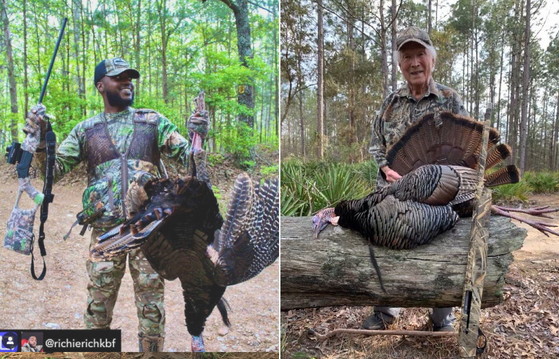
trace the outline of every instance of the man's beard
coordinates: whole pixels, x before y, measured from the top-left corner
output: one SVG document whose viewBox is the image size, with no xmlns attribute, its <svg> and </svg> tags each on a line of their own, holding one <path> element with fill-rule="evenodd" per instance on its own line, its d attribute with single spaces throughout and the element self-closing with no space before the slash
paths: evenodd
<svg viewBox="0 0 559 359">
<path fill-rule="evenodd" d="M 134 95 L 132 92 L 132 97 L 129 99 L 124 99 L 120 96 L 118 91 L 112 92 L 107 91 L 106 93 L 109 104 L 114 107 L 127 107 L 132 105 L 134 100 Z"/>
</svg>

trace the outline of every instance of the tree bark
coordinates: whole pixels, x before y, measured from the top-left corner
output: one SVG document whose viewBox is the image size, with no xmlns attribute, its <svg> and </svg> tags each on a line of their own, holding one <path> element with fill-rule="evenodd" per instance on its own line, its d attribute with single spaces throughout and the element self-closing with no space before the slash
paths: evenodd
<svg viewBox="0 0 559 359">
<path fill-rule="evenodd" d="M 526 17 L 524 39 L 524 54 L 523 75 L 523 79 L 522 83 L 523 87 L 520 129 L 520 146 L 519 169 L 521 174 L 523 174 L 526 168 L 527 137 L 528 127 L 528 119 L 527 115 L 529 102 L 528 92 L 530 84 L 530 29 L 531 7 L 531 0 L 527 0 L 526 5 Z"/>
<path fill-rule="evenodd" d="M 391 90 L 392 92 L 396 91 L 397 87 L 397 69 L 398 63 L 395 54 L 396 50 L 397 28 L 397 22 L 396 15 L 397 17 L 396 4 L 396 0 L 392 0 L 391 11 L 391 22 L 392 20 L 391 28 L 392 26 L 391 33 L 391 47 L 392 51 L 390 57 L 392 62 L 391 71 Z"/>
<path fill-rule="evenodd" d="M 6 56 L 8 71 L 9 91 L 10 95 L 11 113 L 15 115 L 11 118 L 10 129 L 12 140 L 17 140 L 18 136 L 17 129 L 17 119 L 16 121 L 18 111 L 17 90 L 16 86 L 12 46 L 11 41 L 11 34 L 9 28 L 9 21 L 6 1 L 2 0 L 1 5 L 1 14 L 3 26 L 4 40 L 6 51 Z"/>
<path fill-rule="evenodd" d="M 427 10 L 428 12 L 427 16 L 428 30 L 428 34 L 431 35 L 432 29 L 432 0 L 428 0 L 428 5 Z"/>
<path fill-rule="evenodd" d="M 559 132 L 559 91 L 558 89 L 556 98 L 555 119 L 553 134 L 552 155 L 552 165 L 550 169 L 554 171 L 559 169 L 559 148 L 558 144 Z"/>
<path fill-rule="evenodd" d="M 317 21 L 318 25 L 317 44 L 318 51 L 317 52 L 317 159 L 322 160 L 324 156 L 324 85 L 323 81 L 324 69 L 324 43 L 323 20 L 323 7 L 322 0 L 317 0 Z"/>
<path fill-rule="evenodd" d="M 23 55 L 24 77 L 24 81 L 23 86 L 25 90 L 24 93 L 24 113 L 27 113 L 29 109 L 29 96 L 28 91 L 29 83 L 28 64 L 27 60 L 28 56 L 28 38 L 27 21 L 23 21 L 23 39 L 24 43 L 23 50 Z M 27 9 L 27 0 L 23 0 L 23 18 L 26 19 L 28 18 Z"/>
<path fill-rule="evenodd" d="M 158 19 L 159 23 L 161 39 L 161 61 L 162 69 L 161 73 L 162 79 L 162 93 L 163 99 L 166 104 L 169 103 L 168 71 L 167 54 L 167 50 L 168 42 L 170 34 L 168 32 L 167 27 L 168 21 L 166 0 L 161 1 L 157 3 L 157 9 L 159 17 Z"/>
<path fill-rule="evenodd" d="M 448 307 L 461 305 L 464 277 L 469 246 L 470 218 L 462 218 L 453 229 L 440 235 L 429 244 L 410 250 L 393 250 L 375 246 L 375 255 L 380 268 L 387 293 L 382 292 L 370 260 L 367 243 L 360 234 L 340 227 L 328 228 L 321 233 L 318 240 L 312 239 L 311 222 L 310 217 L 282 217 L 281 245 L 282 249 L 281 292 L 281 310 L 299 308 L 344 305 L 384 305 L 406 307 Z M 513 259 L 512 252 L 522 246 L 527 231 L 516 226 L 505 217 L 491 216 L 489 224 L 487 275 L 484 282 L 482 307 L 494 306 L 503 301 L 504 276 Z"/>
<path fill-rule="evenodd" d="M 78 95 L 81 99 L 85 99 L 85 84 L 81 76 L 80 67 L 80 62 L 83 63 L 83 59 L 80 55 L 80 34 L 81 12 L 82 14 L 81 8 L 82 4 L 81 1 L 75 0 L 72 1 L 73 25 L 73 55 L 75 63 L 75 76 L 74 78 L 75 82 L 78 86 Z M 85 115 L 85 109 L 82 104 L 81 112 Z"/>
<path fill-rule="evenodd" d="M 252 47 L 250 24 L 248 14 L 248 0 L 238 0 L 234 1 L 230 0 L 220 0 L 224 3 L 233 11 L 236 23 L 237 41 L 237 45 L 240 61 L 243 66 L 250 68 L 248 61 L 253 57 L 251 45 Z M 240 85 L 237 98 L 238 99 L 238 103 L 245 106 L 251 110 L 254 109 L 253 87 L 251 83 L 250 83 Z M 251 115 L 241 114 L 239 116 L 239 120 L 245 122 L 250 128 L 254 128 L 254 117 Z"/>
<path fill-rule="evenodd" d="M 387 53 L 387 49 L 386 47 L 387 43 L 386 34 L 388 29 L 385 24 L 384 15 L 384 0 L 380 0 L 379 4 L 380 26 L 379 36 L 380 46 L 381 68 L 382 75 L 381 75 L 383 94 L 383 98 L 387 97 L 389 93 L 388 84 L 388 76 Z"/>
</svg>

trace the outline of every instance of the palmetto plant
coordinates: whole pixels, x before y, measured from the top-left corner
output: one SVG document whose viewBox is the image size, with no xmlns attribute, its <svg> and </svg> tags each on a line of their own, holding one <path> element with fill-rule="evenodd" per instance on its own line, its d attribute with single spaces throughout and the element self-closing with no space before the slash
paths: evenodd
<svg viewBox="0 0 559 359">
<path fill-rule="evenodd" d="M 341 163 L 303 162 L 299 160 L 290 160 L 282 162 L 281 177 L 281 198 L 282 214 L 292 216 L 303 216 L 310 215 L 318 210 L 327 206 L 331 206 L 344 199 L 361 197 L 372 191 L 373 186 L 364 179 L 366 170 L 369 166 L 360 164 L 356 165 Z M 372 168 L 375 172 L 372 176 L 376 176 L 376 169 Z"/>
<path fill-rule="evenodd" d="M 534 193 L 549 193 L 559 191 L 559 172 L 552 173 L 554 172 L 526 172 L 524 175 L 524 180 L 531 188 Z"/>
</svg>

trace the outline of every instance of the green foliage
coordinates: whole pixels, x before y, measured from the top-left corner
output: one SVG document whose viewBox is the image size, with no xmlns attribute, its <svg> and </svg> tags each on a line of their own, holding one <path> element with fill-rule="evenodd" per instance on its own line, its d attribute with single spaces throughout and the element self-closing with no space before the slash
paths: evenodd
<svg viewBox="0 0 559 359">
<path fill-rule="evenodd" d="M 299 160 L 288 160 L 282 162 L 281 173 L 281 206 L 283 215 L 298 216 L 304 216 L 309 215 L 322 208 L 332 206 L 343 200 L 360 198 L 369 193 L 372 187 L 362 176 L 362 172 L 367 165 L 358 165 L 339 163 L 310 162 L 306 163 Z"/>
<path fill-rule="evenodd" d="M 251 149 L 257 144 L 257 137 L 254 130 L 245 123 L 236 120 L 235 122 L 227 124 L 222 128 L 220 133 L 221 143 L 225 152 L 232 154 L 239 165 L 246 169 L 251 168 L 256 164 L 251 158 Z"/>
<path fill-rule="evenodd" d="M 298 160 L 291 160 L 287 161 L 283 161 L 281 169 L 281 210 L 283 215 L 296 216 L 301 216 L 310 215 L 312 212 L 311 186 L 307 177 L 307 174 L 304 163 Z"/>
<path fill-rule="evenodd" d="M 177 126 L 182 134 L 186 133 L 184 123 L 193 110 L 193 99 L 201 89 L 206 92 L 206 101 L 214 128 L 211 134 L 217 146 L 210 151 L 226 153 L 232 147 L 237 157 L 242 157 L 247 167 L 253 165 L 242 152 L 247 152 L 252 144 L 262 142 L 277 144 L 274 115 L 277 111 L 276 86 L 278 15 L 274 12 L 257 12 L 252 4 L 249 8 L 253 57 L 248 60 L 248 67 L 241 65 L 238 55 L 235 18 L 230 8 L 221 1 L 207 2 L 181 0 L 169 2 L 128 0 L 118 0 L 101 3 L 84 1 L 71 2 L 69 7 L 66 1 L 52 0 L 44 7 L 44 2 L 29 0 L 24 14 L 24 2 L 6 2 L 7 8 L 17 86 L 18 114 L 11 114 L 6 53 L 0 56 L 0 73 L 5 79 L 0 96 L 0 130 L 3 142 L 11 142 L 10 125 L 13 118 L 21 142 L 24 113 L 37 102 L 62 17 L 70 18 L 54 66 L 44 101 L 48 112 L 56 117 L 53 126 L 60 142 L 76 124 L 103 110 L 103 102 L 92 81 L 95 66 L 103 58 L 121 56 L 140 72 L 141 78 L 135 81 L 136 90 L 134 108 L 151 108 L 161 113 Z M 240 140 L 241 145 L 233 146 L 234 136 L 238 131 L 231 123 L 242 113 L 254 116 L 255 128 L 266 133 L 259 136 L 252 134 Z M 254 85 L 254 110 L 237 104 L 237 92 L 242 84 Z M 274 10 L 278 7 L 278 1 L 264 1 L 264 6 Z M 221 134 L 227 137 L 222 145 Z M 24 24 L 28 26 L 24 37 Z"/>
<path fill-rule="evenodd" d="M 559 172 L 525 172 L 523 177 L 523 181 L 526 182 L 534 193 L 550 193 L 554 192 L 559 191 Z"/>
<path fill-rule="evenodd" d="M 207 161 L 209 165 L 210 166 L 214 166 L 219 165 L 224 163 L 225 159 L 225 158 L 222 154 L 218 153 L 208 153 L 207 156 Z"/>
<path fill-rule="evenodd" d="M 185 121 L 188 115 L 175 106 L 171 106 L 163 101 L 163 99 L 154 97 L 143 96 L 138 99 L 134 104 L 134 108 L 144 108 L 153 109 L 160 113 L 167 118 L 178 127 L 179 130 L 183 135 L 186 134 L 185 129 Z"/>
<path fill-rule="evenodd" d="M 359 163 L 353 165 L 353 166 L 357 175 L 365 181 L 369 186 L 371 188 L 375 187 L 377 179 L 378 173 L 378 166 L 375 160 L 370 160 Z"/>
<path fill-rule="evenodd" d="M 212 186 L 212 190 L 218 202 L 219 208 L 219 210 L 222 215 L 226 215 L 227 208 L 227 204 L 220 189 L 217 187 L 213 185 Z"/>
<path fill-rule="evenodd" d="M 265 166 L 260 169 L 260 174 L 265 177 L 269 177 L 279 172 L 279 166 L 276 164 L 277 165 Z"/>
<path fill-rule="evenodd" d="M 526 202 L 530 193 L 531 188 L 526 182 L 520 181 L 519 183 L 503 185 L 493 188 L 493 202 Z"/>
</svg>

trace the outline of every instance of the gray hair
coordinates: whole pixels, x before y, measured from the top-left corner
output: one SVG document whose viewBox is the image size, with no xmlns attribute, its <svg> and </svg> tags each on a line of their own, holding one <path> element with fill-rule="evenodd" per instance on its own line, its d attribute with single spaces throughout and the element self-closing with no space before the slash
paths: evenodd
<svg viewBox="0 0 559 359">
<path fill-rule="evenodd" d="M 432 56 L 436 63 L 437 56 L 437 53 L 436 49 L 432 46 L 427 45 L 429 46 L 425 46 L 427 52 Z M 398 64 L 400 63 L 401 59 L 401 52 L 399 51 L 394 51 L 394 56 L 396 59 Z"/>
</svg>

